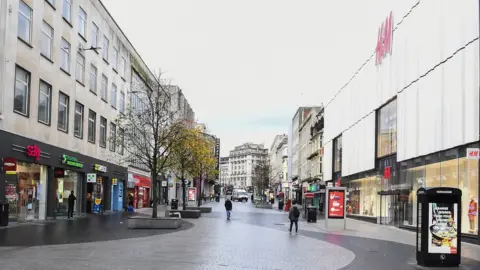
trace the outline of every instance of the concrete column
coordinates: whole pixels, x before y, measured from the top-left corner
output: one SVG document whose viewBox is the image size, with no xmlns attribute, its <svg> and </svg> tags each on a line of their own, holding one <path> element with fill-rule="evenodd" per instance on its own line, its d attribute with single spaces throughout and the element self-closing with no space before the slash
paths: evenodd
<svg viewBox="0 0 480 270">
<path fill-rule="evenodd" d="M 52 166 L 49 166 L 47 170 L 47 219 L 55 219 L 56 217 L 56 211 L 57 201 L 55 188 L 54 169 Z"/>
</svg>

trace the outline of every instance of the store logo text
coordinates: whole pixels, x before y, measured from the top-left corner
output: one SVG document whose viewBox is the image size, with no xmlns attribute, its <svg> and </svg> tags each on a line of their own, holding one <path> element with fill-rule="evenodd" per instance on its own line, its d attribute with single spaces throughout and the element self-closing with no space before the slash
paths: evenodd
<svg viewBox="0 0 480 270">
<path fill-rule="evenodd" d="M 35 157 L 35 160 L 39 160 L 41 152 L 40 148 L 36 145 L 30 145 L 32 146 L 27 146 L 27 155 L 31 157 Z"/>
<path fill-rule="evenodd" d="M 378 36 L 376 48 L 376 65 L 381 65 L 382 61 L 387 55 L 392 53 L 393 28 L 393 14 L 392 11 L 385 21 L 380 27 L 378 32 Z"/>
</svg>

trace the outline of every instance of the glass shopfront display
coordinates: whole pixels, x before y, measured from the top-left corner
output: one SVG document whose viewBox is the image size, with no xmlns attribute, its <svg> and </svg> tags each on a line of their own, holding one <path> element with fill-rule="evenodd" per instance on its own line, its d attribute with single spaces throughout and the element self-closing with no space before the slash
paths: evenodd
<svg viewBox="0 0 480 270">
<path fill-rule="evenodd" d="M 408 226 L 415 226 L 417 213 L 416 205 L 417 205 L 415 193 L 421 187 L 450 187 L 462 189 L 462 210 L 461 214 L 462 224 L 461 233 L 478 235 L 478 201 L 479 197 L 478 160 L 472 160 L 465 157 L 459 157 L 424 165 L 419 161 L 410 168 L 406 167 L 407 162 L 402 162 L 402 167 L 400 175 L 400 181 L 405 183 L 409 188 L 408 203 L 403 215 L 401 225 Z"/>
<path fill-rule="evenodd" d="M 366 216 L 371 217 L 375 217 L 379 214 L 378 211 L 378 192 L 380 189 L 381 178 L 377 175 L 367 177 L 353 180 L 346 182 L 347 194 L 346 202 L 347 208 L 347 214 L 352 215 Z"/>
<path fill-rule="evenodd" d="M 16 181 L 12 180 L 7 181 L 5 189 L 6 201 L 10 204 L 9 213 L 9 218 L 11 221 L 44 220 L 46 217 L 46 207 L 47 175 L 47 168 L 48 167 L 36 164 L 23 162 L 17 162 L 17 168 Z"/>
</svg>

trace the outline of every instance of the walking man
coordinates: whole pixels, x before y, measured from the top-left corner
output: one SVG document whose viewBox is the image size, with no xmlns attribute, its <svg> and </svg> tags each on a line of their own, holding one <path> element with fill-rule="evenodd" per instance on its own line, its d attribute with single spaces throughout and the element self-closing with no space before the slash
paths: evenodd
<svg viewBox="0 0 480 270">
<path fill-rule="evenodd" d="M 228 197 L 225 202 L 225 207 L 227 215 L 227 220 L 230 220 L 230 217 L 233 206 L 232 203 Z"/>
<path fill-rule="evenodd" d="M 297 207 L 296 202 L 297 201 L 293 201 L 292 205 L 289 211 L 290 227 L 289 231 L 291 234 L 292 230 L 293 224 L 295 224 L 296 235 L 298 232 L 298 221 L 300 214 L 300 212 Z"/>
<path fill-rule="evenodd" d="M 74 206 L 76 198 L 74 195 L 74 191 L 72 190 L 68 198 L 68 216 L 67 218 L 73 217 Z"/>
</svg>

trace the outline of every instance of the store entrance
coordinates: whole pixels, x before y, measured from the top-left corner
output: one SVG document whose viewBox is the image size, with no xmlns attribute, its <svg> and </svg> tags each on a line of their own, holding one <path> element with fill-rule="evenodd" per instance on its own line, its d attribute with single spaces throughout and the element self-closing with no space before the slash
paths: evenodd
<svg viewBox="0 0 480 270">
<path fill-rule="evenodd" d="M 405 216 L 408 209 L 408 195 L 402 194 L 400 190 L 392 190 L 384 192 L 380 192 L 380 224 L 394 226 L 399 227 Z"/>
</svg>

